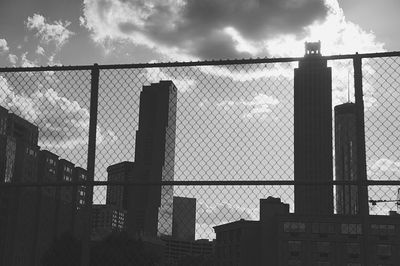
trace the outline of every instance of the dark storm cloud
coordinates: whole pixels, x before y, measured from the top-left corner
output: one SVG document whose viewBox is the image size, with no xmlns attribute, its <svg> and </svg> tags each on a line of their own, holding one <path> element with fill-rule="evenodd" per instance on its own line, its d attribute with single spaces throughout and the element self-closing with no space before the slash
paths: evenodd
<svg viewBox="0 0 400 266">
<path fill-rule="evenodd" d="M 322 1 L 318 0 L 251 0 L 247 1 L 237 0 L 204 0 L 200 1 L 194 0 L 188 0 L 183 12 L 183 19 L 184 23 L 181 26 L 182 29 L 191 29 L 191 31 L 206 33 L 211 29 L 231 26 L 237 29 L 243 36 L 252 40 L 260 40 L 278 33 L 298 33 L 305 26 L 309 25 L 314 21 L 325 17 L 327 12 L 326 8 Z"/>
<path fill-rule="evenodd" d="M 154 47 L 161 46 L 169 49 L 174 48 L 188 55 L 204 58 L 220 58 L 245 57 L 250 55 L 246 49 L 237 49 L 237 40 L 230 34 L 226 32 L 226 28 L 233 28 L 246 41 L 252 43 L 262 42 L 281 34 L 293 34 L 300 36 L 303 32 L 305 27 L 317 20 L 325 19 L 328 10 L 323 1 L 319 0 L 203 0 L 188 0 L 184 1 L 174 0 L 161 1 L 157 0 L 142 1 L 138 0 L 102 0 L 100 5 L 93 0 L 86 0 L 85 5 L 85 15 L 88 22 L 88 26 L 100 40 L 107 38 L 129 38 L 135 43 Z"/>
</svg>

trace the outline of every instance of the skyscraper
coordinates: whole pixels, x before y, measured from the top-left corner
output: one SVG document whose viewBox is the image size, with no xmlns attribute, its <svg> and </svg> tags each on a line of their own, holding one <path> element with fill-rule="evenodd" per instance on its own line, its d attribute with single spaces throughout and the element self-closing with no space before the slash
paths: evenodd
<svg viewBox="0 0 400 266">
<path fill-rule="evenodd" d="M 135 154 L 135 166 L 133 172 L 133 180 L 137 181 L 150 182 L 173 181 L 174 175 L 175 141 L 177 96 L 177 90 L 172 81 L 162 81 L 158 83 L 154 83 L 149 86 L 144 86 L 140 96 L 139 127 L 136 133 Z M 129 199 L 127 209 L 127 231 L 133 235 L 142 234 L 151 236 L 162 235 L 172 235 L 173 186 L 152 186 L 134 187 L 130 186 L 128 194 Z"/>
<path fill-rule="evenodd" d="M 320 43 L 306 43 L 306 53 L 304 59 L 300 60 L 299 66 L 294 73 L 294 180 L 300 182 L 317 182 L 332 181 L 333 177 L 332 152 L 332 81 L 331 68 L 327 67 L 327 61 L 322 58 L 320 51 Z M 327 185 L 303 185 L 295 184 L 295 212 L 299 214 L 333 214 L 333 198 L 332 187 Z"/>
<path fill-rule="evenodd" d="M 353 103 L 346 103 L 334 107 L 335 117 L 335 168 L 336 180 L 343 181 L 353 181 L 358 180 L 357 161 L 357 150 L 356 127 L 356 105 Z M 338 214 L 355 215 L 359 213 L 358 194 L 358 190 L 357 185 L 338 185 L 336 188 L 336 206 Z"/>
</svg>

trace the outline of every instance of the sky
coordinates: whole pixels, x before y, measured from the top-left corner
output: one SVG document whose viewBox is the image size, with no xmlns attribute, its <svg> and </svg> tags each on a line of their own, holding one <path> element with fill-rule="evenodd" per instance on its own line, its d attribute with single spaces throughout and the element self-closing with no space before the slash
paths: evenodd
<svg viewBox="0 0 400 266">
<path fill-rule="evenodd" d="M 3 0 L 0 4 L 0 66 L 62 64 L 66 65 L 87 64 L 133 63 L 137 62 L 191 60 L 260 57 L 303 56 L 303 41 L 322 40 L 323 54 L 339 54 L 359 52 L 400 51 L 400 37 L 397 30 L 397 14 L 400 9 L 400 3 L 395 0 L 376 1 L 372 0 L 361 1 L 313 0 L 259 0 L 243 1 L 207 0 L 203 1 L 185 0 L 84 0 L 33 0 L 28 2 L 21 0 Z"/>
<path fill-rule="evenodd" d="M 304 55 L 304 41 L 322 41 L 322 55 L 394 51 L 400 51 L 400 43 L 396 16 L 400 8 L 400 2 L 396 0 L 373 1 L 299 0 L 146 0 L 30 0 L 2 0 L 0 4 L 0 66 L 23 66 L 112 64 L 268 57 L 300 57 Z M 143 85 L 163 79 L 172 79 L 178 89 L 178 97 L 175 180 L 293 180 L 293 70 L 298 63 L 256 64 L 223 67 L 150 68 L 101 71 L 97 136 L 96 180 L 106 180 L 108 165 L 126 160 L 134 161 L 135 134 L 138 124 L 139 95 Z M 0 73 L 0 105 L 39 126 L 41 146 L 82 167 L 86 166 L 87 141 L 89 121 L 90 71 L 49 71 L 41 73 Z M 368 172 L 371 178 L 399 179 L 400 170 L 400 140 L 396 134 L 400 113 L 399 77 L 391 81 L 398 71 L 399 60 L 377 60 L 364 61 L 364 86 L 366 113 Z M 258 198 L 278 195 L 293 208 L 293 188 L 281 186 L 227 187 L 175 187 L 175 195 L 198 198 L 197 237 L 212 237 L 212 225 L 239 219 L 258 219 Z M 352 90 L 352 62 L 348 60 L 328 62 L 333 74 L 333 106 L 347 101 L 348 90 Z M 378 194 L 392 200 L 396 195 L 396 189 L 386 188 Z M 105 195 L 101 191 L 95 195 L 95 202 L 104 202 Z M 379 209 L 386 212 L 395 204 Z"/>
</svg>

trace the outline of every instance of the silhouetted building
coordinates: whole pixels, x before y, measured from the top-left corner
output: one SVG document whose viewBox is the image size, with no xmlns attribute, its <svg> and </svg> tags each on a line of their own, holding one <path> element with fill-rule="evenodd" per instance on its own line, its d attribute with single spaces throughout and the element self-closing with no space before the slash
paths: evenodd
<svg viewBox="0 0 400 266">
<path fill-rule="evenodd" d="M 38 266 L 41 257 L 45 251 L 49 248 L 55 236 L 56 228 L 56 207 L 57 209 L 56 192 L 57 188 L 54 186 L 41 186 L 40 188 L 38 209 L 37 234 L 38 234 L 36 248 L 36 261 Z M 46 150 L 42 150 L 39 152 L 38 173 L 38 180 L 42 183 L 57 183 L 58 155 Z"/>
<path fill-rule="evenodd" d="M 353 103 L 346 103 L 334 107 L 335 115 L 335 170 L 336 180 L 343 181 L 354 181 L 359 179 L 357 167 L 357 146 L 356 123 L 356 105 Z M 338 185 L 336 188 L 336 208 L 338 214 L 353 215 L 359 214 L 359 194 L 357 185 Z"/>
<path fill-rule="evenodd" d="M 267 199 L 260 199 L 260 221 L 253 221 L 241 220 L 213 227 L 216 233 L 216 242 L 215 251 L 216 265 L 278 265 L 278 255 L 279 249 L 277 245 L 278 235 L 277 229 L 279 223 L 278 216 L 289 214 L 289 205 L 282 203 L 279 198 L 268 197 Z"/>
<path fill-rule="evenodd" d="M 306 43 L 306 55 L 299 63 L 299 68 L 295 69 L 294 74 L 294 180 L 300 182 L 321 182 L 333 180 L 332 150 L 332 85 L 331 68 L 327 67 L 327 61 L 321 57 L 320 50 L 320 43 Z M 331 186 L 323 185 L 295 185 L 295 212 L 299 214 L 333 214 L 333 194 Z"/>
<path fill-rule="evenodd" d="M 336 215 L 301 215 L 294 213 L 289 213 L 289 206 L 280 202 L 280 199 L 269 198 L 260 200 L 260 221 L 248 221 L 242 220 L 213 227 L 216 233 L 216 245 L 215 249 L 216 265 L 277 265 L 281 266 L 294 265 L 384 265 L 397 265 L 400 258 L 398 239 L 400 238 L 400 215 L 381 216 Z"/>
<path fill-rule="evenodd" d="M 118 208 L 117 206 L 111 205 L 93 205 L 92 210 L 92 229 L 91 236 L 92 240 L 100 240 L 112 233 L 112 232 L 125 230 L 124 229 L 126 211 Z"/>
<path fill-rule="evenodd" d="M 74 194 L 74 186 L 70 185 L 60 186 L 56 188 L 56 202 L 55 233 L 56 237 L 61 235 L 66 232 L 73 233 L 75 210 L 75 199 L 73 198 Z M 63 159 L 58 160 L 57 179 L 58 182 L 67 184 L 72 182 L 74 178 L 73 171 L 75 167 L 73 163 Z"/>
<path fill-rule="evenodd" d="M 313 216 L 301 216 L 294 214 L 279 217 L 279 239 L 278 243 L 279 249 L 279 264 L 275 265 L 370 265 L 397 265 L 400 260 L 398 240 L 400 236 L 400 221 L 399 217 L 393 216 L 368 216 L 367 221 L 360 216 L 327 215 Z"/>
<path fill-rule="evenodd" d="M 0 226 L 0 265 L 26 265 L 31 264 L 34 259 L 34 246 L 36 234 L 35 227 L 35 223 L 37 216 L 37 188 L 33 187 L 17 187 L 13 188 L 9 188 L 0 191 L 0 207 L 1 211 Z M 38 131 L 37 127 L 26 120 L 12 113 L 8 113 L 7 109 L 0 107 L 0 177 L 2 183 L 37 182 L 37 175 Z"/>
<path fill-rule="evenodd" d="M 123 162 L 112 165 L 107 168 L 108 176 L 108 181 L 113 181 L 126 182 L 133 178 L 134 162 L 123 161 Z M 110 186 L 110 184 L 107 188 L 106 203 L 108 205 L 112 205 L 118 208 L 127 210 L 128 188 L 127 186 L 118 185 L 120 186 Z"/>
<path fill-rule="evenodd" d="M 74 236 L 79 239 L 82 236 L 84 228 L 84 222 L 83 224 L 84 215 L 85 197 L 86 187 L 83 185 L 78 185 L 80 186 L 76 186 L 75 185 L 73 198 L 75 199 L 74 207 L 75 211 L 74 220 Z M 73 170 L 73 180 L 79 182 L 83 182 L 87 180 L 87 170 L 80 167 L 75 167 Z"/>
<path fill-rule="evenodd" d="M 196 213 L 196 198 L 177 197 L 173 197 L 173 216 L 172 235 L 174 239 L 184 240 L 189 241 L 194 241 L 195 237 Z"/>
<path fill-rule="evenodd" d="M 150 182 L 173 181 L 174 175 L 175 141 L 177 93 L 175 85 L 170 81 L 162 81 L 159 83 L 154 83 L 149 86 L 144 86 L 140 96 L 139 127 L 136 133 L 135 152 L 135 164 L 133 178 L 134 181 Z M 162 235 L 172 235 L 173 186 L 146 186 L 136 187 L 130 186 L 128 196 L 129 197 L 127 209 L 127 232 L 134 236 L 143 235 L 153 236 Z"/>
<path fill-rule="evenodd" d="M 250 221 L 241 219 L 241 220 L 217 226 L 214 227 L 216 235 L 216 240 L 215 253 L 216 261 L 215 265 L 261 265 L 262 262 L 261 257 L 263 251 L 261 242 L 262 238 L 260 234 L 261 230 L 259 221 Z"/>
<path fill-rule="evenodd" d="M 207 257 L 212 255 L 213 251 L 213 243 L 207 239 L 201 239 L 188 241 L 188 240 L 177 239 L 173 237 L 166 236 L 162 236 L 161 239 L 165 244 L 164 251 L 164 262 L 168 265 L 178 265 L 179 261 L 188 256 L 197 257 L 201 256 L 202 257 Z"/>
</svg>

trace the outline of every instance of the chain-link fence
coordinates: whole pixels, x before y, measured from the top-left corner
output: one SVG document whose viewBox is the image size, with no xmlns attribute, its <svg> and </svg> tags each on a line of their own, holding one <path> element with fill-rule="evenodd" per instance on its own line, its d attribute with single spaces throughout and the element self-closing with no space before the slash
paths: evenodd
<svg viewBox="0 0 400 266">
<path fill-rule="evenodd" d="M 183 246 L 187 254 L 206 256 L 204 263 L 212 261 L 214 226 L 240 220 L 260 220 L 260 200 L 273 196 L 290 205 L 290 212 L 294 212 L 294 187 L 295 183 L 294 156 L 294 71 L 300 58 L 285 58 L 176 63 L 29 68 L 4 68 L 0 70 L 0 135 L 1 140 L 0 169 L 1 179 L 0 255 L 4 265 L 54 265 L 54 260 L 69 261 L 66 265 L 88 265 L 89 257 L 92 265 L 139 265 L 160 260 L 177 262 L 182 259 L 176 250 Z M 368 187 L 369 213 L 388 215 L 389 211 L 397 211 L 400 163 L 399 111 L 400 53 L 381 54 L 322 57 L 332 69 L 332 181 L 319 184 L 332 190 L 334 210 L 336 214 L 357 214 L 362 186 Z M 357 109 L 361 106 L 364 111 L 365 135 L 360 135 Z M 357 70 L 362 70 L 361 97 L 357 99 Z M 167 245 L 162 254 L 148 246 L 157 246 L 159 241 Z M 362 58 L 362 69 L 356 69 L 353 61 Z M 363 175 L 363 164 L 368 180 L 363 183 L 357 182 Z M 365 136 L 365 154 L 358 146 Z M 340 141 L 347 138 L 350 146 L 341 146 Z M 141 251 L 132 255 L 131 248 Z M 348 125 L 345 131 L 338 130 Z"/>
</svg>

